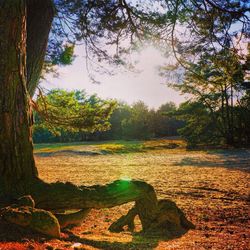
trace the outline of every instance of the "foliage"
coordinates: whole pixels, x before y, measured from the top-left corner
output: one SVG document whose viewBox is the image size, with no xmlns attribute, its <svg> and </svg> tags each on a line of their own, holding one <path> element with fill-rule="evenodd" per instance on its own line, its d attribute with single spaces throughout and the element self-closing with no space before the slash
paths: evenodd
<svg viewBox="0 0 250 250">
<path fill-rule="evenodd" d="M 150 131 L 149 130 L 149 125 L 148 121 L 149 121 L 148 117 L 149 113 L 148 108 L 143 102 L 140 101 L 136 103 L 131 107 L 131 113 L 129 118 L 123 120 L 121 126 L 122 124 L 123 133 L 125 138 L 132 138 L 145 139 L 150 136 L 149 135 Z"/>
<path fill-rule="evenodd" d="M 181 104 L 177 111 L 173 113 L 175 117 L 185 122 L 185 126 L 179 129 L 178 131 L 181 136 L 186 139 L 189 149 L 199 144 L 220 144 L 222 141 L 221 135 L 217 132 L 216 125 L 211 117 L 209 109 L 201 102 L 186 102 Z"/>
<path fill-rule="evenodd" d="M 231 0 L 222 0 L 218 2 L 207 0 L 192 1 L 160 0 L 156 1 L 152 0 L 139 0 L 135 1 L 127 0 L 115 1 L 111 0 L 91 1 L 85 1 L 79 0 L 73 1 L 55 0 L 54 4 L 57 14 L 54 19 L 50 36 L 46 59 L 48 61 L 55 61 L 55 58 L 60 58 L 66 43 L 73 44 L 80 42 L 84 43 L 86 51 L 86 58 L 89 65 L 103 71 L 104 70 L 99 63 L 103 61 L 116 65 L 130 66 L 128 55 L 134 49 L 139 47 L 143 42 L 152 43 L 156 46 L 161 48 L 165 53 L 169 54 L 169 47 L 171 46 L 179 62 L 187 68 L 189 65 L 187 58 L 199 55 L 204 48 L 208 51 L 213 51 L 232 43 L 235 35 L 243 34 L 248 35 L 249 31 L 247 27 L 249 20 L 249 12 L 250 8 L 248 0 L 237 1 Z M 96 64 L 91 61 L 93 60 L 98 63 Z"/>
<path fill-rule="evenodd" d="M 160 149 L 161 150 L 165 149 L 165 150 L 169 149 L 171 150 L 177 148 L 182 149 L 186 147 L 186 143 L 182 140 L 154 139 L 145 141 L 143 140 L 114 140 L 93 142 L 93 141 L 78 142 L 60 143 L 50 143 L 34 144 L 35 154 L 42 154 L 46 155 L 63 152 L 80 153 L 85 154 L 90 156 L 93 155 L 102 155 L 126 153 L 132 153 L 143 152 Z"/>
<path fill-rule="evenodd" d="M 185 73 L 184 81 L 180 84 L 172 84 L 171 86 L 177 89 L 184 94 L 188 94 L 190 98 L 189 102 L 182 105 L 178 110 L 177 115 L 186 121 L 186 127 L 179 131 L 187 138 L 190 143 L 213 142 L 213 143 L 224 142 L 231 145 L 240 144 L 249 144 L 249 135 L 245 128 L 247 127 L 248 119 L 242 117 L 248 117 L 248 113 L 245 101 L 248 95 L 248 91 L 243 88 L 244 78 L 245 73 L 239 55 L 231 49 L 225 49 L 215 54 L 206 53 L 196 63 L 192 65 L 192 70 Z"/>
<path fill-rule="evenodd" d="M 70 91 L 68 92 L 64 90 L 56 89 L 52 90 L 45 96 L 40 93 L 37 100 L 38 108 L 39 121 L 36 125 L 36 129 L 47 127 L 50 130 L 54 132 L 87 132 L 104 131 L 109 129 L 110 127 L 109 119 L 116 105 L 116 102 L 112 100 L 103 100 L 95 95 L 87 96 L 84 91 Z"/>
<path fill-rule="evenodd" d="M 176 111 L 177 107 L 176 106 L 173 102 L 169 102 L 160 106 L 158 110 L 155 113 L 155 123 L 154 125 L 155 137 L 174 136 L 177 136 L 179 133 L 176 131 L 180 128 L 184 125 L 181 120 L 177 120 L 176 118 L 172 116 L 172 113 Z"/>
<path fill-rule="evenodd" d="M 237 44 L 249 37 L 249 26 L 248 28 L 250 6 L 247 0 L 237 1 L 229 0 L 222 0 L 218 2 L 208 0 L 196 1 L 177 1 L 173 0 L 165 1 L 142 0 L 134 1 L 125 0 L 119 1 L 68 1 L 54 0 L 54 6 L 57 12 L 52 25 L 46 57 L 46 65 L 55 64 L 64 65 L 72 62 L 74 45 L 79 42 L 84 43 L 88 68 L 93 67 L 101 71 L 108 71 L 99 63 L 106 62 L 114 65 L 131 66 L 128 55 L 133 50 L 139 48 L 142 43 L 151 43 L 162 50 L 171 59 L 175 58 L 171 73 L 176 69 L 181 76 L 185 71 L 185 78 L 183 84 L 176 86 L 183 93 L 187 93 L 193 97 L 194 105 L 203 106 L 212 120 L 215 130 L 227 143 L 232 144 L 240 137 L 238 128 L 246 125 L 239 125 L 243 119 L 243 113 L 239 111 L 241 104 L 234 105 L 238 95 L 243 95 L 242 86 L 247 84 L 243 80 L 243 68 L 248 69 L 248 60 L 243 67 L 239 62 Z M 173 121 L 174 117 L 168 118 L 173 123 L 170 127 L 170 121 L 166 121 L 166 116 L 147 110 L 147 107 L 133 108 L 127 107 L 125 114 L 117 109 L 111 118 L 112 130 L 106 134 L 96 133 L 98 138 L 145 138 L 163 136 L 168 129 L 168 134 L 176 134 L 175 129 L 180 125 L 181 121 Z M 145 116 L 139 116 L 141 112 L 145 112 Z M 168 48 L 172 46 L 172 53 Z"/>
<path fill-rule="evenodd" d="M 109 111 L 108 116 L 103 117 L 101 112 L 98 112 L 98 107 L 92 107 L 91 98 L 85 98 L 85 106 L 79 101 L 79 91 L 72 92 L 68 92 L 61 90 L 54 90 L 42 98 L 40 95 L 39 103 L 42 103 L 43 109 L 40 116 L 36 113 L 36 123 L 33 137 L 35 142 L 67 142 L 93 140 L 136 139 L 140 139 L 178 135 L 177 130 L 183 126 L 183 122 L 179 121 L 175 118 L 169 115 L 170 112 L 176 110 L 174 103 L 167 103 L 163 105 L 157 110 L 149 110 L 147 106 L 141 101 L 135 103 L 131 106 L 125 103 L 119 103 Z M 79 113 L 85 117 L 80 119 L 76 115 Z M 109 103 L 109 100 L 102 100 L 103 103 Z M 80 102 L 82 111 L 78 111 Z M 116 103 L 113 100 L 109 105 Z M 80 92 L 82 94 L 87 95 L 83 92 Z M 92 108 L 90 110 L 89 104 Z"/>
<path fill-rule="evenodd" d="M 105 134 L 101 136 L 101 138 L 108 139 L 119 139 L 123 138 L 124 133 L 123 132 L 123 128 L 122 124 L 124 120 L 128 120 L 130 118 L 131 114 L 131 108 L 128 104 L 120 102 L 112 114 L 110 120 L 111 125 L 111 129 L 109 131 L 105 132 Z"/>
<path fill-rule="evenodd" d="M 60 53 L 56 54 L 53 58 L 52 65 L 69 65 L 73 63 L 74 57 L 74 45 L 66 45 L 61 49 Z"/>
</svg>

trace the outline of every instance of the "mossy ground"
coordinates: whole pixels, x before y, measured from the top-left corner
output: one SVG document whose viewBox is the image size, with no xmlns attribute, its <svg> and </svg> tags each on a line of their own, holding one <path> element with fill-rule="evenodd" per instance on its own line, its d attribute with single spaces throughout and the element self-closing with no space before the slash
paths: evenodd
<svg viewBox="0 0 250 250">
<path fill-rule="evenodd" d="M 153 238 L 143 238 L 137 235 L 132 235 L 127 232 L 117 234 L 108 232 L 109 225 L 127 211 L 132 204 L 128 204 L 110 209 L 92 210 L 82 226 L 63 232 L 61 240 L 49 240 L 39 236 L 33 237 L 33 241 L 27 239 L 22 243 L 8 241 L 0 243 L 0 249 L 25 249 L 29 248 L 38 249 L 52 248 L 57 249 L 115 249 L 216 249 L 233 249 L 237 250 L 249 249 L 250 236 L 249 211 L 249 188 L 250 150 L 242 149 L 188 151 L 182 141 L 157 140 L 143 142 L 139 141 L 74 144 L 56 144 L 37 145 L 35 150 L 36 154 L 36 161 L 41 178 L 49 182 L 60 181 L 70 181 L 80 185 L 104 184 L 121 178 L 130 179 L 143 179 L 155 187 L 158 197 L 175 201 L 180 208 L 184 210 L 187 216 L 196 226 L 196 230 L 191 230 L 180 238 L 170 240 Z M 139 220 L 137 220 L 136 231 L 140 230 Z"/>
</svg>

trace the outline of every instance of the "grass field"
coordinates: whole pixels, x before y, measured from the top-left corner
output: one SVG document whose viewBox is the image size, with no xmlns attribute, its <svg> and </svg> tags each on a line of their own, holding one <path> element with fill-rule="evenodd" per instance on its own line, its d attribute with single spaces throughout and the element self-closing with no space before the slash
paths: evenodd
<svg viewBox="0 0 250 250">
<path fill-rule="evenodd" d="M 82 226 L 68 232 L 72 236 L 61 240 L 50 240 L 43 243 L 35 242 L 27 242 L 20 245 L 26 247 L 29 243 L 37 249 L 44 249 L 49 246 L 54 248 L 63 249 L 120 249 L 231 249 L 239 250 L 249 248 L 250 236 L 249 213 L 249 186 L 250 150 L 244 149 L 187 151 L 183 141 L 158 140 L 142 142 L 138 141 L 125 142 L 121 141 L 100 143 L 51 144 L 35 145 L 36 161 L 41 178 L 49 182 L 62 181 L 69 181 L 83 185 L 104 184 L 121 178 L 142 179 L 153 185 L 159 198 L 167 198 L 176 202 L 178 206 L 184 210 L 188 217 L 196 226 L 196 230 L 191 230 L 181 238 L 170 240 L 140 238 L 127 232 L 117 234 L 108 232 L 107 228 L 112 222 L 126 212 L 132 204 L 128 204 L 110 209 L 92 210 Z M 136 230 L 140 229 L 139 221 Z"/>
</svg>

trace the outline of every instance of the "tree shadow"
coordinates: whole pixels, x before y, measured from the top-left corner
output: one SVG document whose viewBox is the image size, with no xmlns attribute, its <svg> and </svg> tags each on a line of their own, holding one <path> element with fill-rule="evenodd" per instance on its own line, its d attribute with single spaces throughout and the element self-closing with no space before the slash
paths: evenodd
<svg viewBox="0 0 250 250">
<path fill-rule="evenodd" d="M 111 241 L 103 240 L 96 240 L 85 238 L 79 237 L 81 236 L 76 235 L 72 232 L 67 232 L 68 236 L 69 237 L 63 240 L 67 241 L 84 244 L 89 246 L 106 250 L 114 249 L 117 250 L 138 249 L 148 250 L 155 249 L 158 245 L 159 241 L 167 241 L 179 238 L 187 232 L 189 230 L 183 230 L 182 232 L 171 236 L 166 237 L 162 236 L 150 236 L 144 235 L 141 233 L 133 233 L 132 236 L 132 241 L 128 242 Z"/>
<path fill-rule="evenodd" d="M 179 238 L 189 230 L 185 230 L 179 231 L 175 235 L 161 236 L 148 236 L 141 233 L 132 233 L 132 241 L 128 242 L 123 242 L 115 241 L 101 240 L 97 240 L 85 238 L 75 234 L 70 230 L 66 230 L 61 231 L 66 233 L 67 237 L 60 239 L 64 242 L 69 242 L 73 245 L 75 243 L 79 243 L 93 247 L 106 250 L 114 249 L 115 250 L 139 249 L 148 250 L 155 249 L 158 245 L 159 241 L 167 241 Z M 51 239 L 47 236 L 41 234 L 20 226 L 6 222 L 0 218 L 0 242 L 10 242 L 23 243 L 31 241 L 29 240 L 35 241 L 41 243 L 45 243 Z"/>
<path fill-rule="evenodd" d="M 6 221 L 0 217 L 0 242 L 17 242 L 22 243 L 28 240 L 29 239 L 31 239 L 35 241 L 40 241 L 40 239 L 45 237 L 47 237 L 30 229 L 14 224 L 10 223 Z"/>
<path fill-rule="evenodd" d="M 242 149 L 232 149 L 228 150 L 208 151 L 208 155 L 215 155 L 217 158 L 217 160 L 213 159 L 207 159 L 196 157 L 186 157 L 182 159 L 174 164 L 176 166 L 187 166 L 208 167 L 222 167 L 230 169 L 235 169 L 243 171 L 248 172 L 250 171 L 250 150 Z"/>
</svg>

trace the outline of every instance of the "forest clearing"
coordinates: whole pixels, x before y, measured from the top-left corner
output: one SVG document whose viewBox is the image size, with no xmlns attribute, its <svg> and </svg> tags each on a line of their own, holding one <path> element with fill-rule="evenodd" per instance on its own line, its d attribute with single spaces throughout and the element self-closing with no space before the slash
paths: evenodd
<svg viewBox="0 0 250 250">
<path fill-rule="evenodd" d="M 0 218 L 0 250 L 45 249 L 49 250 L 76 249 L 198 249 L 226 249 L 249 250 L 250 227 L 249 222 L 250 117 L 250 0 L 204 0 L 200 1 L 174 0 L 104 0 L 97 1 L 83 0 L 66 1 L 62 0 L 9 0 L 0 2 Z"/>
<path fill-rule="evenodd" d="M 187 216 L 195 225 L 196 229 L 188 231 L 185 235 L 179 238 L 169 240 L 165 239 L 143 237 L 125 231 L 119 234 L 109 232 L 108 227 L 131 207 L 131 203 L 109 209 L 92 210 L 81 226 L 63 232 L 60 240 L 55 239 L 47 240 L 40 236 L 36 236 L 33 241 L 27 240 L 22 243 L 11 242 L 11 237 L 17 237 L 11 234 L 7 235 L 9 243 L 0 242 L 0 249 L 50 249 L 193 249 L 249 249 L 250 228 L 249 219 L 249 188 L 250 150 L 240 149 L 194 150 L 187 150 L 183 141 L 157 140 L 153 141 L 117 141 L 92 143 L 54 144 L 40 144 L 35 146 L 35 157 L 41 178 L 48 182 L 68 181 L 81 185 L 89 185 L 104 184 L 119 179 L 141 179 L 153 185 L 159 198 L 165 198 L 173 200 L 184 211 Z M 137 219 L 136 231 L 138 232 L 142 227 Z"/>
</svg>

